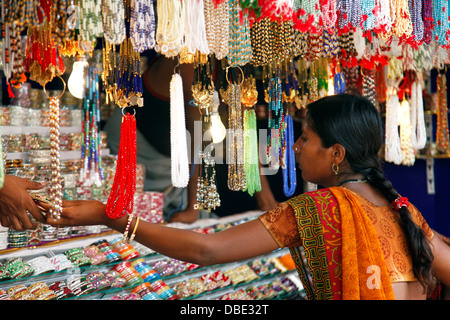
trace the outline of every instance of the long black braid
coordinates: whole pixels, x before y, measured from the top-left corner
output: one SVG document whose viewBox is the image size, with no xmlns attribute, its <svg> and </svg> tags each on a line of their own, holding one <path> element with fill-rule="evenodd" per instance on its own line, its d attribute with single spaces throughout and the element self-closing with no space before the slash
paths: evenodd
<svg viewBox="0 0 450 320">
<path fill-rule="evenodd" d="M 379 113 L 373 105 L 366 98 L 345 94 L 325 97 L 313 103 L 308 106 L 307 120 L 312 129 L 318 134 L 322 141 L 323 146 L 327 148 L 337 143 L 341 144 L 346 150 L 346 159 L 352 170 L 365 176 L 371 184 L 384 195 L 390 204 L 400 196 L 389 180 L 385 178 L 378 155 L 383 143 L 383 124 Z M 424 287 L 432 288 L 434 284 L 434 279 L 432 270 L 433 254 L 431 246 L 422 229 L 413 222 L 409 209 L 404 205 L 399 211 L 402 229 L 406 237 L 412 260 L 414 274 Z"/>
</svg>

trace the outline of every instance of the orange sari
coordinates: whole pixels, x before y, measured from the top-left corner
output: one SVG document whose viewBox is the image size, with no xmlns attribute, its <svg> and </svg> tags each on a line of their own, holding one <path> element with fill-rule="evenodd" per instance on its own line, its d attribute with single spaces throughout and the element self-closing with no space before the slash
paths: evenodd
<svg viewBox="0 0 450 320">
<path fill-rule="evenodd" d="M 302 247 L 290 248 L 292 256 L 309 299 L 335 299 L 356 300 L 360 299 L 371 300 L 394 299 L 392 287 L 376 232 L 371 222 L 364 212 L 356 196 L 344 188 L 333 187 L 328 189 L 321 189 L 317 191 L 306 193 L 287 201 L 294 211 L 300 237 L 302 241 Z"/>
</svg>

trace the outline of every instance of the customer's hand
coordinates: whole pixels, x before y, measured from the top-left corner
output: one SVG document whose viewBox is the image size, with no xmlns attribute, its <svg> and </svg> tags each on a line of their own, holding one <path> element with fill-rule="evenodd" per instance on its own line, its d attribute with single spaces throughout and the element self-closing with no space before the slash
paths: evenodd
<svg viewBox="0 0 450 320">
<path fill-rule="evenodd" d="M 0 222 L 3 227 L 11 227 L 19 232 L 28 229 L 34 229 L 36 226 L 28 215 L 27 212 L 33 216 L 38 222 L 45 222 L 45 219 L 40 210 L 29 194 L 28 190 L 37 190 L 41 189 L 46 185 L 36 182 L 11 175 L 5 175 L 5 178 L 3 187 L 0 191 Z"/>
<path fill-rule="evenodd" d="M 106 216 L 105 211 L 106 206 L 102 202 L 94 200 L 78 200 L 74 201 L 63 201 L 63 209 L 59 219 L 55 219 L 48 214 L 46 218 L 46 223 L 55 226 L 74 226 L 97 225 L 107 225 L 110 219 Z M 46 212 L 49 212 L 51 205 L 40 201 L 37 202 Z"/>
</svg>

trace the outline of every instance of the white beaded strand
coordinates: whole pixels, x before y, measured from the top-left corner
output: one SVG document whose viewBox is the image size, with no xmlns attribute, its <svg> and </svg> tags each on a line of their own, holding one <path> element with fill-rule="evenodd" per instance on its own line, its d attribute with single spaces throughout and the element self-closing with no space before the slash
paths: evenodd
<svg viewBox="0 0 450 320">
<path fill-rule="evenodd" d="M 187 142 L 184 103 L 182 77 L 176 72 L 172 77 L 170 84 L 170 116 L 171 120 L 170 125 L 171 153 L 171 177 L 173 186 L 179 188 L 183 188 L 187 186 L 189 179 L 189 165 L 187 147 Z"/>
<path fill-rule="evenodd" d="M 415 150 L 419 150 L 425 147 L 426 141 L 426 129 L 424 115 L 424 109 L 422 91 L 422 86 L 419 79 L 418 81 L 413 82 L 411 90 L 411 132 L 412 130 L 411 138 L 411 142 L 412 146 Z"/>
</svg>

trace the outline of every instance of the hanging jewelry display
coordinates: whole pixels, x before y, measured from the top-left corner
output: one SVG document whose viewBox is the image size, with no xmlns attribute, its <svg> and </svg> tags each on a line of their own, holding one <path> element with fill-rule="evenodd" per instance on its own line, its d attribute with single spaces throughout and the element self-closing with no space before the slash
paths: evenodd
<svg viewBox="0 0 450 320">
<path fill-rule="evenodd" d="M 60 152 L 60 109 L 60 99 L 64 93 L 66 88 L 66 84 L 62 78 L 58 76 L 64 84 L 64 89 L 60 95 L 61 96 L 48 96 L 45 86 L 43 87 L 45 95 L 49 98 L 50 118 L 50 165 L 51 175 L 48 188 L 48 194 L 51 206 L 49 212 L 52 218 L 59 219 L 62 212 L 62 201 L 63 193 L 61 173 Z"/>
<path fill-rule="evenodd" d="M 79 33 L 83 41 L 94 41 L 98 37 L 103 37 L 102 5 L 102 0 L 78 0 L 79 12 Z"/>
<path fill-rule="evenodd" d="M 131 43 L 130 37 L 125 39 L 120 48 L 120 58 L 118 68 L 116 86 L 117 84 L 116 98 L 116 102 L 121 108 L 129 106 L 134 106 L 143 107 L 142 91 L 143 92 L 142 84 L 141 65 L 139 52 L 135 51 Z"/>
<path fill-rule="evenodd" d="M 229 29 L 229 51 L 227 55 L 227 59 L 230 66 L 234 67 L 238 66 L 242 66 L 252 61 L 252 53 L 249 22 L 247 13 L 242 11 L 239 5 L 239 0 L 230 0 L 229 3 L 230 14 Z"/>
<path fill-rule="evenodd" d="M 219 195 L 217 191 L 216 180 L 215 161 L 211 154 L 212 149 L 207 147 L 206 143 L 204 140 L 202 144 L 202 149 L 199 153 L 199 175 L 197 183 L 197 191 L 196 198 L 197 202 L 194 208 L 199 210 L 203 209 L 209 212 L 213 210 L 221 204 Z M 211 125 L 211 120 L 209 114 L 204 114 L 202 117 L 202 137 L 206 131 L 210 129 Z"/>
<path fill-rule="evenodd" d="M 50 19 L 52 27 L 52 31 L 54 39 L 54 43 L 59 46 L 62 46 L 66 41 L 70 41 L 74 40 L 75 36 L 75 30 L 70 28 L 70 24 L 67 23 L 68 17 L 69 0 L 51 0 L 50 15 Z"/>
<path fill-rule="evenodd" d="M 283 191 L 286 197 L 291 197 L 294 193 L 296 189 L 297 183 L 296 169 L 295 156 L 293 148 L 294 141 L 293 124 L 293 120 L 291 115 L 287 114 L 284 118 L 284 129 L 282 141 L 282 149 L 283 159 L 282 163 L 283 185 Z"/>
<path fill-rule="evenodd" d="M 81 156 L 83 163 L 83 165 L 80 171 L 79 181 L 82 186 L 92 186 L 101 187 L 103 182 L 103 174 L 101 158 L 101 147 L 99 131 L 100 119 L 99 93 L 98 72 L 96 68 L 90 66 L 84 76 L 85 80 L 85 85 L 83 97 L 82 120 L 82 124 L 81 139 L 82 143 L 81 150 Z"/>
<path fill-rule="evenodd" d="M 6 159 L 6 152 L 3 151 L 3 139 L 0 130 L 0 189 L 3 188 L 4 183 L 5 173 L 4 169 L 5 169 L 4 163 Z"/>
<path fill-rule="evenodd" d="M 125 18 L 125 12 L 124 1 L 120 0 L 112 0 L 108 1 L 102 1 L 101 5 L 102 15 L 102 25 L 104 40 L 110 44 L 120 45 L 124 40 L 126 35 Z M 138 13 L 136 12 L 132 12 L 130 24 L 130 29 L 134 31 L 132 27 L 135 27 L 136 20 Z M 132 4 L 136 5 L 137 0 L 133 0 Z"/>
<path fill-rule="evenodd" d="M 134 202 L 134 196 L 136 185 L 136 158 L 137 152 L 136 127 L 135 110 L 132 108 L 133 114 L 127 113 L 125 106 L 122 110 L 123 116 L 121 126 L 119 148 L 115 174 L 112 188 L 107 202 L 105 211 L 107 216 L 112 219 L 116 219 L 128 214 L 131 216 L 133 212 Z"/>
<path fill-rule="evenodd" d="M 182 188 L 186 187 L 189 181 L 189 163 L 187 147 L 185 116 L 182 79 L 179 73 L 174 73 L 171 80 L 170 85 L 170 132 L 171 154 L 171 180 L 174 187 L 178 188 Z"/>
<path fill-rule="evenodd" d="M 268 163 L 271 169 L 278 169 L 280 164 L 281 136 L 281 132 L 284 115 L 283 113 L 282 98 L 282 85 L 280 75 L 280 69 L 277 68 L 276 74 L 269 82 L 268 90 L 269 94 L 268 119 L 267 155 L 268 159 Z"/>
<path fill-rule="evenodd" d="M 204 0 L 204 7 L 207 43 L 208 43 L 210 53 L 215 55 L 218 60 L 224 59 L 228 55 L 229 37 L 229 5 L 228 1 L 224 1 L 218 5 L 214 0 Z"/>
<path fill-rule="evenodd" d="M 229 80 L 229 74 L 232 72 L 238 70 L 234 69 L 229 73 L 229 67 L 226 68 L 226 78 L 228 82 L 227 92 L 225 96 L 228 107 L 228 118 L 227 143 L 228 183 L 229 190 L 238 191 L 246 189 L 246 181 L 244 161 L 244 137 L 242 117 L 242 112 L 241 91 L 244 78 L 244 73 L 240 67 L 236 68 L 240 71 L 241 75 L 240 83 L 237 82 L 237 76 L 233 77 L 236 81 Z"/>
<path fill-rule="evenodd" d="M 447 87 L 446 74 L 441 71 L 437 77 L 437 117 L 436 140 L 437 150 L 442 153 L 447 153 L 449 146 L 449 137 L 448 118 L 447 95 Z"/>
<path fill-rule="evenodd" d="M 185 15 L 183 3 L 178 0 L 167 0 L 165 1 L 157 1 L 157 17 L 156 40 L 155 51 L 160 53 L 167 57 L 173 57 L 178 55 L 183 45 Z"/>
<path fill-rule="evenodd" d="M 242 86 L 241 101 L 244 108 L 243 124 L 244 136 L 244 163 L 246 182 L 246 186 L 243 191 L 247 191 L 252 197 L 255 192 L 261 191 L 261 186 L 259 166 L 259 157 L 258 146 L 257 129 L 256 114 L 253 106 L 257 103 L 258 93 L 256 89 L 256 81 L 252 74 L 246 77 Z"/>
</svg>

